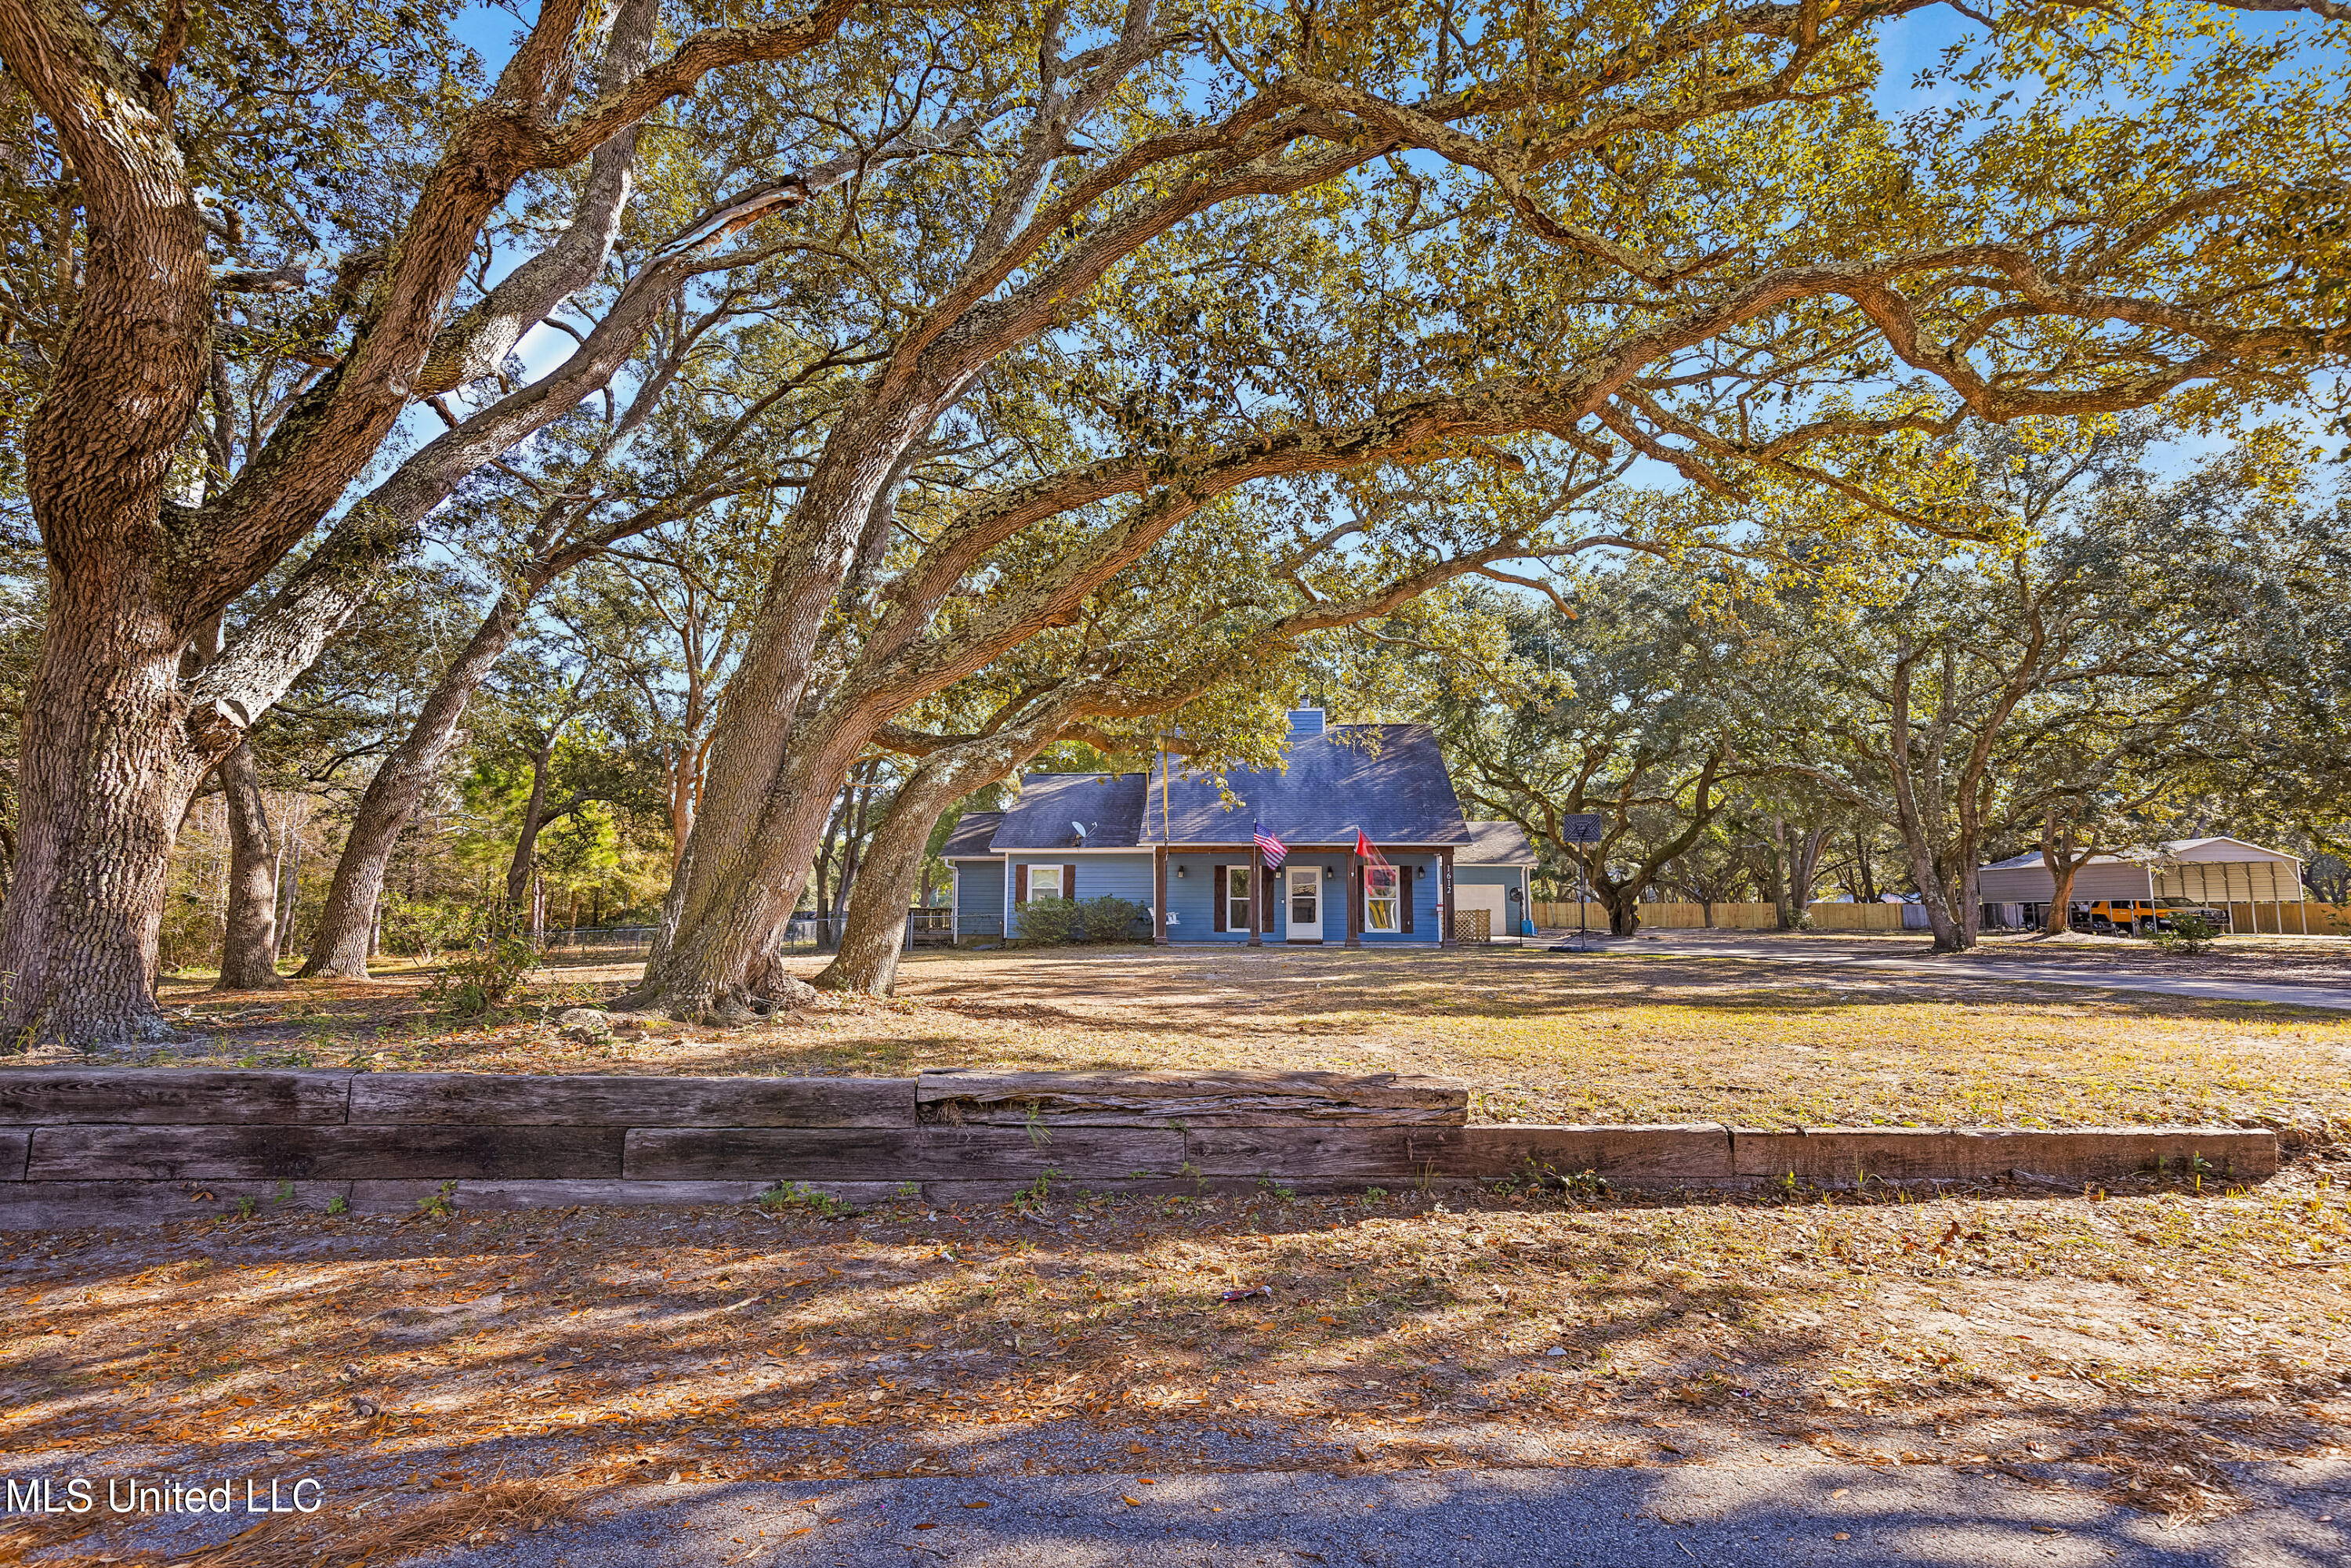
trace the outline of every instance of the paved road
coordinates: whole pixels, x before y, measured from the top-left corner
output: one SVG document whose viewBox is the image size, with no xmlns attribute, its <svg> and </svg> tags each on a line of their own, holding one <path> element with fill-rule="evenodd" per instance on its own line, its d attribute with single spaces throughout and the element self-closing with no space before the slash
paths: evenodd
<svg viewBox="0 0 2351 1568">
<path fill-rule="evenodd" d="M 2174 975 L 2126 968 L 2098 969 L 2071 963 L 2043 963 L 2005 959 L 1990 963 L 1911 957 L 1873 956 L 1841 948 L 1813 949 L 1809 942 L 1745 943 L 1682 937 L 1679 933 L 1663 933 L 1635 944 L 1616 944 L 1618 950 L 1753 959 L 1783 964 L 1873 969 L 1991 983 L 2008 982 L 2152 992 L 2207 999 L 2242 1000 L 2351 1011 L 2351 986 L 2326 983 L 2304 984 L 2237 978 L 2221 974 Z"/>
<path fill-rule="evenodd" d="M 2215 1524 L 2167 1529 L 2158 1518 L 2115 1507 L 2086 1492 L 1924 1466 L 1877 1470 L 1799 1457 L 1746 1459 L 1669 1469 L 1449 1471 L 1338 1477 L 1311 1472 L 1060 1477 L 648 1486 L 608 1497 L 603 1517 L 497 1548 L 434 1560 L 438 1568 L 669 1568 L 909 1564 L 913 1568 L 1288 1568 L 1314 1563 L 1384 1568 L 1757 1568 L 1782 1564 L 1899 1564 L 1978 1568 L 2085 1568 L 2119 1562 L 2158 1568 L 2342 1568 L 2350 1557 L 2351 1461 L 2308 1462 L 2294 1469 L 2248 1467 L 2240 1482 L 2254 1508 Z"/>
</svg>

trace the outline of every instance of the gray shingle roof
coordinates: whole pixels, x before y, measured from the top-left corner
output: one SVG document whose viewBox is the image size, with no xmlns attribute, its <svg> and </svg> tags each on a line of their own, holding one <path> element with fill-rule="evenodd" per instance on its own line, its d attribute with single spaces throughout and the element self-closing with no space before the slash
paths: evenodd
<svg viewBox="0 0 2351 1568">
<path fill-rule="evenodd" d="M 1470 821 L 1466 824 L 1471 839 L 1468 847 L 1456 852 L 1455 863 L 1466 865 L 1530 865 L 1537 862 L 1537 856 L 1523 829 L 1515 822 L 1504 821 Z"/>
<path fill-rule="evenodd" d="M 990 843 L 1004 815 L 1001 810 L 984 810 L 966 813 L 959 820 L 954 831 L 941 851 L 941 859 L 986 857 L 991 853 Z"/>
<path fill-rule="evenodd" d="M 1319 734 L 1291 736 L 1285 769 L 1236 771 L 1226 776 L 1224 789 L 1242 803 L 1228 808 L 1213 777 L 1176 771 L 1163 816 L 1159 775 L 1040 774 L 1024 776 L 1016 803 L 1001 813 L 971 812 L 961 820 L 944 853 L 951 858 L 1021 851 L 1146 847 L 1160 843 L 1247 844 L 1258 821 L 1290 844 L 1348 844 L 1359 829 L 1379 844 L 1450 844 L 1466 846 L 1464 863 L 1531 864 L 1535 855 L 1514 823 L 1466 823 L 1432 729 L 1421 725 L 1337 726 Z"/>
<path fill-rule="evenodd" d="M 1138 842 L 1248 844 L 1257 821 L 1289 844 L 1349 843 L 1359 829 L 1377 843 L 1463 844 L 1471 840 L 1433 730 L 1423 724 L 1337 726 L 1320 735 L 1292 737 L 1286 770 L 1238 770 L 1225 776 L 1226 790 L 1242 803 L 1228 807 L 1214 778 L 1176 770 L 1163 816 L 1160 776 L 1151 777 Z"/>
<path fill-rule="evenodd" d="M 1134 848 L 1146 785 L 1143 774 L 1029 774 L 1022 779 L 1018 800 L 1005 811 L 992 841 L 994 851 L 1077 848 Z M 1086 830 L 1081 839 L 1075 827 L 1082 822 Z"/>
</svg>

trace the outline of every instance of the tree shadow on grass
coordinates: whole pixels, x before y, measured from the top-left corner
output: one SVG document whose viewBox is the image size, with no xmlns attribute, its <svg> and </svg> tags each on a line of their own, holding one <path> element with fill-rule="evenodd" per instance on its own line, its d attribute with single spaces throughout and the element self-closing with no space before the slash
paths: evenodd
<svg viewBox="0 0 2351 1568">
<path fill-rule="evenodd" d="M 1837 1346 L 1826 1326 L 1784 1325 L 1746 1336 L 1735 1375 L 1710 1339 L 1788 1298 L 1758 1278 L 1658 1279 L 1652 1241 L 1557 1228 L 1545 1268 L 1573 1285 L 1567 1316 L 1528 1320 L 1489 1295 L 1495 1276 L 1468 1263 L 1370 1277 L 1291 1259 L 1282 1249 L 1395 1246 L 1395 1220 L 1479 1260 L 1471 1228 L 1555 1212 L 1564 1219 L 1720 1209 L 1699 1197 L 1552 1209 L 1451 1194 L 1449 1211 L 1429 1198 L 1172 1201 L 1063 1195 L 1044 1210 L 890 1205 L 862 1220 L 732 1209 L 509 1213 L 380 1224 L 312 1218 L 204 1226 L 167 1237 L 102 1232 L 12 1238 L 0 1279 L 24 1297 L 6 1337 L 17 1473 L 67 1452 L 76 1472 L 236 1478 L 317 1474 L 334 1489 L 318 1543 L 359 1539 L 360 1503 L 399 1516 L 484 1491 L 490 1480 L 545 1480 L 587 1516 L 467 1561 L 521 1563 L 664 1541 L 664 1562 L 721 1562 L 742 1547 L 676 1529 L 746 1519 L 822 1531 L 853 1561 L 978 1486 L 990 1517 L 956 1522 L 971 1551 L 1104 1548 L 1136 1537 L 1070 1505 L 1143 1472 L 1171 1487 L 1151 1538 L 1180 1534 L 1205 1552 L 1376 1548 L 1430 1563 L 1456 1522 L 1513 1510 L 1553 1535 L 1629 1511 L 1652 1521 L 1623 1539 L 1590 1540 L 1593 1561 L 1632 1562 L 1677 1542 L 1728 1550 L 1741 1531 L 1802 1530 L 1825 1552 L 1833 1523 L 1862 1549 L 1951 1563 L 2020 1542 L 2049 1517 L 2051 1466 L 2028 1461 L 1991 1506 L 1918 1487 L 1907 1466 L 1845 1474 L 1849 1500 L 1802 1465 L 1746 1472 L 1734 1495 L 1704 1484 L 1708 1455 L 1799 1442 L 1831 1426 L 1845 1451 L 1917 1438 L 1917 1417 L 1786 1406 L 1750 1412 L 1739 1390 L 1813 1375 Z M 1221 1303 L 1226 1264 L 1177 1275 L 1149 1246 L 1176 1240 L 1285 1282 L 1276 1304 Z M 2074 1486 L 2062 1528 L 2129 1554 L 2152 1547 L 2148 1514 L 2089 1503 Z M 113 1521 L 109 1549 L 189 1551 L 251 1522 L 235 1515 L 174 1526 Z M 1555 1385 L 1540 1398 L 1497 1397 L 1476 1366 L 1517 1358 Z M 2165 1403 L 2172 1426 L 2222 1429 L 2242 1411 L 2216 1395 Z M 790 1521 L 808 1496 L 838 1500 L 841 1526 Z M 1554 1359 L 1517 1343 L 1536 1326 L 1573 1354 Z M 2204 1538 L 2172 1537 L 2185 1562 L 2220 1561 Z M 2127 1419 L 2146 1402 L 2117 1395 L 2097 1414 Z M 1705 1509 L 1711 1536 L 1664 1522 Z M 2287 1563 L 2301 1539 L 2262 1525 Z M 1608 1375 L 1616 1354 L 1638 1352 L 1633 1376 Z M 2082 1408 L 2040 1412 L 2083 1426 Z M 608 1493 L 643 1479 L 665 1490 Z M 1582 1439 L 1590 1455 L 1552 1469 Z"/>
</svg>

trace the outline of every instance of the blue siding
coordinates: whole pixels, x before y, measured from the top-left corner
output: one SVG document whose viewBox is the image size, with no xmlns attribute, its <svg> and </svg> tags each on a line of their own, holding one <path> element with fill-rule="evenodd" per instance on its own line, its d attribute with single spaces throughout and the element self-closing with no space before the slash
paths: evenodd
<svg viewBox="0 0 2351 1568">
<path fill-rule="evenodd" d="M 1236 929 L 1219 932 L 1214 929 L 1217 890 L 1214 871 L 1217 865 L 1248 864 L 1246 858 L 1238 852 L 1170 855 L 1169 868 L 1169 905 L 1177 922 L 1167 929 L 1171 942 L 1247 943 L 1248 932 L 1245 919 Z M 1265 901 L 1263 940 L 1280 943 L 1285 936 L 1286 903 L 1278 873 Z M 1180 879 L 1175 874 L 1180 865 L 1187 873 Z M 1302 857 L 1292 862 L 1293 865 L 1308 863 Z"/>
<path fill-rule="evenodd" d="M 1050 852 L 1017 853 L 996 862 L 956 862 L 959 903 L 967 936 L 977 928 L 993 933 L 1003 908 L 1013 865 L 1078 866 L 1075 898 L 1117 896 L 1148 908 L 1155 897 L 1152 852 L 1142 850 L 1131 855 L 1064 855 Z M 1171 854 L 1168 872 L 1169 937 L 1173 942 L 1246 944 L 1247 928 L 1215 930 L 1216 865 L 1243 863 L 1237 854 L 1201 853 Z M 1362 932 L 1366 945 L 1435 944 L 1443 936 L 1439 910 L 1442 884 L 1437 856 L 1416 852 L 1395 858 L 1409 886 L 1414 917 L 1410 933 Z M 1289 867 L 1311 866 L 1341 873 L 1323 881 L 1323 942 L 1335 946 L 1345 940 L 1344 855 L 1318 852 L 1292 856 Z M 1286 882 L 1277 873 L 1266 898 L 1264 940 L 1275 944 L 1288 939 Z M 1457 867 L 1456 883 L 1523 887 L 1525 873 L 1520 867 Z M 1019 936 L 1017 911 L 1009 935 Z"/>
<path fill-rule="evenodd" d="M 1001 861 L 959 861 L 952 863 L 956 877 L 956 903 L 960 935 L 997 935 L 1001 931 L 1005 875 Z"/>
<path fill-rule="evenodd" d="M 1219 932 L 1215 929 L 1215 900 L 1217 894 L 1214 869 L 1218 863 L 1238 863 L 1237 858 L 1209 854 L 1170 854 L 1168 866 L 1169 939 L 1176 942 L 1247 942 L 1247 930 Z"/>
<path fill-rule="evenodd" d="M 1238 858 L 1199 853 L 1170 856 L 1169 906 L 1177 922 L 1168 929 L 1171 941 L 1247 943 L 1247 927 L 1219 932 L 1214 929 L 1215 865 L 1242 863 Z M 1395 862 L 1410 878 L 1415 925 L 1411 933 L 1362 933 L 1366 944 L 1434 943 L 1441 935 L 1437 915 L 1441 887 L 1434 854 L 1399 855 Z M 1323 882 L 1322 939 L 1328 945 L 1342 944 L 1345 936 L 1344 882 L 1346 857 L 1324 851 L 1292 855 L 1283 870 L 1310 865 L 1340 873 Z M 1270 943 L 1288 940 L 1286 881 L 1278 873 L 1269 893 L 1263 938 Z M 1179 880 L 1174 873 L 1180 864 L 1187 873 Z"/>
<path fill-rule="evenodd" d="M 1437 912 L 1442 888 L 1437 858 L 1431 854 L 1402 854 L 1391 857 L 1408 883 L 1413 908 L 1412 930 L 1392 934 L 1364 930 L 1363 938 L 1366 944 L 1408 944 L 1435 943 L 1442 936 Z M 1343 927 L 1338 938 L 1343 941 Z"/>
<path fill-rule="evenodd" d="M 1006 866 L 1040 865 L 1051 867 L 1076 865 L 1076 886 L 1069 894 L 1079 901 L 1113 895 L 1146 907 L 1152 903 L 1153 856 L 1147 849 L 1130 855 L 1086 854 L 1063 855 L 1049 852 L 1013 854 L 1006 857 Z M 1002 898 L 1003 879 L 1014 873 L 1008 870 L 999 873 L 998 897 Z M 1014 935 L 1018 935 L 1018 910 L 1013 915 Z"/>
<path fill-rule="evenodd" d="M 1527 867 L 1496 865 L 1456 866 L 1455 876 L 1457 885 L 1499 886 L 1520 890 L 1520 899 L 1515 904 L 1509 902 L 1506 891 L 1504 906 L 1507 918 L 1515 920 L 1520 929 L 1512 935 L 1531 935 L 1531 905 L 1527 900 Z"/>
</svg>

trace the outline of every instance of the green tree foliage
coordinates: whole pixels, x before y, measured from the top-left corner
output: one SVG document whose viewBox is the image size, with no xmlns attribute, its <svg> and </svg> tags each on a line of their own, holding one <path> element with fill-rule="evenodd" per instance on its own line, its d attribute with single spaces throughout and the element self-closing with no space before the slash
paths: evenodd
<svg viewBox="0 0 2351 1568">
<path fill-rule="evenodd" d="M 1981 919 L 1975 870 L 1995 844 L 2044 847 L 2059 873 L 2183 794 L 2189 758 L 2243 766 L 2252 726 L 2279 702 L 2326 705 L 2328 682 L 2244 611 L 2248 591 L 2274 594 L 2283 570 L 2332 530 L 2334 513 L 2302 504 L 2298 452 L 2267 438 L 2230 450 L 2172 479 L 2144 464 L 2147 431 L 2029 426 L 2011 431 L 1975 430 L 1946 449 L 1938 506 L 1967 508 L 1986 525 L 1973 540 L 1919 534 L 1848 571 L 1756 585 L 1744 614 L 1783 701 L 1758 706 L 1775 715 L 1773 768 L 1875 816 L 1893 830 L 1941 947 L 1972 946 Z"/>
<path fill-rule="evenodd" d="M 144 996 L 172 831 L 201 781 L 434 532 L 482 564 L 475 659 L 453 661 L 419 750 L 377 768 L 398 810 L 367 812 L 370 874 L 329 899 L 340 941 L 365 933 L 402 823 L 429 802 L 465 698 L 561 576 L 691 520 L 759 536 L 724 697 L 705 733 L 670 716 L 669 817 L 683 851 L 648 996 L 695 1009 L 758 989 L 843 790 L 888 726 L 1040 638 L 1100 618 L 1123 574 L 1193 524 L 1231 529 L 1236 612 L 1202 620 L 1204 660 L 1249 632 L 1280 644 L 1374 620 L 1464 574 L 1519 576 L 1607 544 L 1868 547 L 1892 532 L 1978 539 L 1987 516 L 1946 467 L 1959 422 L 2085 421 L 2160 402 L 2208 431 L 2232 434 L 2342 367 L 2346 189 L 2333 141 L 2346 69 L 2325 6 L 2255 37 L 2199 6 L 1946 8 L 1925 0 L 1670 9 L 1618 0 L 1154 7 L 1141 3 L 760 14 L 690 0 L 542 5 L 499 57 L 467 56 L 449 9 L 330 5 L 275 13 L 0 0 L 9 238 L 0 247 L 9 494 L 37 534 L 52 589 L 21 706 L 20 866 L 40 884 L 0 912 L 0 960 L 21 977 L 9 1017 L 89 1040 L 159 1028 Z M 1880 64 L 1893 31 L 1932 17 L 1954 38 L 1905 100 Z"/>
<path fill-rule="evenodd" d="M 1510 650 L 1498 664 L 1443 670 L 1433 683 L 1441 734 L 1466 810 L 1514 821 L 1578 873 L 1621 936 L 1634 933 L 1643 895 L 1705 835 L 1750 767 L 1741 758 L 1744 632 L 1709 607 L 1720 580 L 1665 563 L 1644 561 L 1614 570 L 1587 571 L 1558 582 L 1549 601 L 1505 601 L 1489 594 L 1483 607 L 1507 627 Z M 1601 816 L 1604 837 L 1596 843 L 1578 842 L 1563 831 L 1566 818 Z"/>
</svg>

